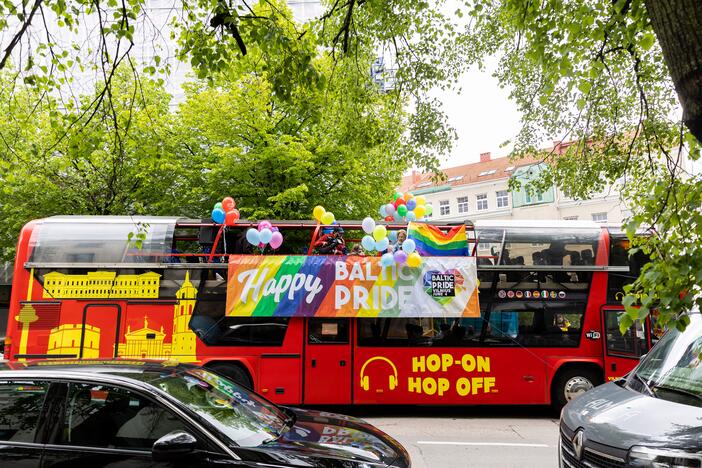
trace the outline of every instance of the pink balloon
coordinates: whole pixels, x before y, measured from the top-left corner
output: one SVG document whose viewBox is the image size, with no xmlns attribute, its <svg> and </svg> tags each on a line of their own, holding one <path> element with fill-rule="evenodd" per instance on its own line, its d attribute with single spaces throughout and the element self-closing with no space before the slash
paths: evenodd
<svg viewBox="0 0 702 468">
<path fill-rule="evenodd" d="M 271 229 L 272 225 L 269 221 L 265 220 L 258 223 L 258 230 L 259 232 L 266 228 Z"/>
<path fill-rule="evenodd" d="M 274 232 L 269 243 L 269 244 L 273 249 L 277 249 L 282 245 L 283 241 L 283 237 L 281 233 L 279 232 Z"/>
</svg>

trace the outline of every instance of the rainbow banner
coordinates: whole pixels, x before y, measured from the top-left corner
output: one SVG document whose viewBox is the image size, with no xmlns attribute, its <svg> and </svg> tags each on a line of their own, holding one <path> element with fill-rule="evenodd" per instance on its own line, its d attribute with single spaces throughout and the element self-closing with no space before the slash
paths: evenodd
<svg viewBox="0 0 702 468">
<path fill-rule="evenodd" d="M 457 226 L 445 233 L 435 226 L 423 223 L 410 222 L 408 226 L 407 234 L 409 238 L 413 239 L 416 244 L 416 250 L 423 256 L 464 256 L 469 254 L 465 225 Z"/>
<path fill-rule="evenodd" d="M 228 316 L 341 317 L 480 317 L 477 293 L 477 272 L 475 257 L 425 257 L 421 267 L 411 268 L 404 265 L 380 266 L 380 257 L 333 256 L 278 256 L 232 255 L 229 262 L 226 312 Z"/>
</svg>

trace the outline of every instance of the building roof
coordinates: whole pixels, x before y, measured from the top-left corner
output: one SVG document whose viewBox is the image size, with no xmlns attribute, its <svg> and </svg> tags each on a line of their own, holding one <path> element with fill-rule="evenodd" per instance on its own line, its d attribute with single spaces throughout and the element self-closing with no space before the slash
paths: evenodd
<svg viewBox="0 0 702 468">
<path fill-rule="evenodd" d="M 410 191 L 416 194 L 424 192 L 431 192 L 433 187 L 455 187 L 487 181 L 509 178 L 516 168 L 530 165 L 541 161 L 541 158 L 533 157 L 522 158 L 517 161 L 510 161 L 509 157 L 491 158 L 489 153 L 482 153 L 480 162 L 447 168 L 441 170 L 447 178 L 435 184 L 432 180 L 433 173 L 419 173 L 414 171 L 409 175 L 403 176 L 399 190 L 403 192 Z"/>
</svg>

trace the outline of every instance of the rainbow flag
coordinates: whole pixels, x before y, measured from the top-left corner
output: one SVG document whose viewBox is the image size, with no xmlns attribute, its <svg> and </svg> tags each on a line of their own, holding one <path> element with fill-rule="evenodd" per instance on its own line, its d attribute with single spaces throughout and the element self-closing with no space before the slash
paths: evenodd
<svg viewBox="0 0 702 468">
<path fill-rule="evenodd" d="M 416 242 L 416 249 L 419 254 L 423 256 L 467 256 L 469 252 L 465 225 L 457 226 L 445 233 L 436 227 L 425 223 L 409 222 L 407 236 Z"/>
</svg>

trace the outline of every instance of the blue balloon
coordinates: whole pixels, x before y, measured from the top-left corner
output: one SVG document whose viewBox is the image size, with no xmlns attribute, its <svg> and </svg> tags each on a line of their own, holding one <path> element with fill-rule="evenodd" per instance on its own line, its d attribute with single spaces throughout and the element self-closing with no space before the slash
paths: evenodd
<svg viewBox="0 0 702 468">
<path fill-rule="evenodd" d="M 375 241 L 373 237 L 369 235 L 367 235 L 362 238 L 361 243 L 362 247 L 366 250 L 371 251 L 375 249 Z"/>
<path fill-rule="evenodd" d="M 414 240 L 412 239 L 406 239 L 403 243 L 402 245 L 402 249 L 405 253 L 410 254 L 416 250 L 416 244 Z"/>
<path fill-rule="evenodd" d="M 406 216 L 406 219 L 409 221 L 414 221 L 417 219 L 416 215 L 413 211 L 409 211 Z"/>
<path fill-rule="evenodd" d="M 397 242 L 397 235 L 398 235 L 397 231 L 389 231 L 388 233 L 388 237 L 390 241 L 394 243 Z"/>
<path fill-rule="evenodd" d="M 380 265 L 384 267 L 392 266 L 394 262 L 394 258 L 393 254 L 389 253 L 384 253 L 386 254 L 383 254 L 380 260 Z"/>
<path fill-rule="evenodd" d="M 375 242 L 375 249 L 378 251 L 385 251 L 389 246 L 389 241 L 387 237 L 385 237 L 379 241 Z"/>
<path fill-rule="evenodd" d="M 403 220 L 403 217 L 398 214 L 400 213 L 394 212 L 393 216 L 394 220 L 394 221 L 399 222 Z"/>
<path fill-rule="evenodd" d="M 379 209 L 379 213 L 382 218 L 386 217 L 387 215 L 386 209 L 386 205 L 381 205 Z"/>
<path fill-rule="evenodd" d="M 264 244 L 268 244 L 270 241 L 272 237 L 272 232 L 269 228 L 264 228 L 259 232 L 259 236 L 260 242 Z"/>
<path fill-rule="evenodd" d="M 417 205 L 416 200 L 413 198 L 406 202 L 407 209 L 411 211 L 414 210 Z"/>
<path fill-rule="evenodd" d="M 260 240 L 260 236 L 258 230 L 253 228 L 251 228 L 247 230 L 246 234 L 246 238 L 249 243 L 255 246 L 258 246 L 261 241 Z"/>
<path fill-rule="evenodd" d="M 211 217 L 214 222 L 218 224 L 222 224 L 224 222 L 225 218 L 225 212 L 220 208 L 216 208 L 212 210 L 212 212 Z"/>
</svg>

